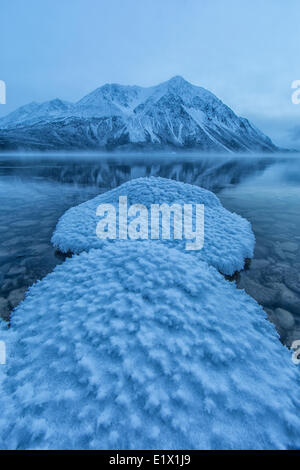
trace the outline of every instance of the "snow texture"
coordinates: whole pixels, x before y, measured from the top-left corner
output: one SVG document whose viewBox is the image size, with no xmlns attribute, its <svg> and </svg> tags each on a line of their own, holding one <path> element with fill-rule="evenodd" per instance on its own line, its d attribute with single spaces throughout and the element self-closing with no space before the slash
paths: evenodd
<svg viewBox="0 0 300 470">
<path fill-rule="evenodd" d="M 211 192 L 199 187 L 163 178 L 151 177 L 132 180 L 110 191 L 100 195 L 95 198 L 68 210 L 59 221 L 52 239 L 54 245 L 63 252 L 71 251 L 76 253 L 93 248 L 99 248 L 112 241 L 100 240 L 96 234 L 96 227 L 101 218 L 96 215 L 98 205 L 106 203 L 114 204 L 118 209 L 119 196 L 127 196 L 128 206 L 138 203 L 150 208 L 151 204 L 160 204 L 165 203 L 171 205 L 175 203 L 183 205 L 188 203 L 205 205 L 204 227 L 205 237 L 203 249 L 192 253 L 194 257 L 205 261 L 223 273 L 230 275 L 243 268 L 245 259 L 253 256 L 255 239 L 249 222 L 238 215 L 224 209 L 217 197 Z M 165 245 L 176 247 L 183 252 L 186 247 L 186 240 L 162 240 Z"/>
<path fill-rule="evenodd" d="M 0 448 L 5 449 L 284 449 L 300 447 L 299 386 L 299 372 L 291 360 L 291 354 L 280 342 L 273 325 L 266 320 L 264 311 L 256 302 L 204 262 L 192 260 L 191 255 L 152 241 L 134 242 L 111 243 L 100 250 L 92 250 L 75 255 L 30 289 L 25 300 L 13 313 L 11 332 L 6 332 L 6 339 L 9 344 L 9 368 L 0 370 L 3 375 L 0 392 L 3 412 L 0 417 Z"/>
</svg>

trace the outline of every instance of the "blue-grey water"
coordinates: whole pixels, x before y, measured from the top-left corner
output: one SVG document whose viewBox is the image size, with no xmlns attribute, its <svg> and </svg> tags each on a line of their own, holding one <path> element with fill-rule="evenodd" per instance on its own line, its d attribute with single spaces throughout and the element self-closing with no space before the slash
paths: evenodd
<svg viewBox="0 0 300 470">
<path fill-rule="evenodd" d="M 204 187 L 216 193 L 226 208 L 247 218 L 252 224 L 256 237 L 255 257 L 246 265 L 245 270 L 235 276 L 233 280 L 257 300 L 264 308 L 270 320 L 276 325 L 281 341 L 289 346 L 295 340 L 300 339 L 300 156 L 294 155 L 262 156 L 258 155 L 242 156 L 166 155 L 83 155 L 79 156 L 73 155 L 2 155 L 0 160 L 0 315 L 7 320 L 13 308 L 23 299 L 26 289 L 49 272 L 59 263 L 63 262 L 63 257 L 53 249 L 50 240 L 58 219 L 68 208 L 87 200 L 102 192 L 115 187 L 132 178 L 152 175 L 175 179 Z"/>
</svg>

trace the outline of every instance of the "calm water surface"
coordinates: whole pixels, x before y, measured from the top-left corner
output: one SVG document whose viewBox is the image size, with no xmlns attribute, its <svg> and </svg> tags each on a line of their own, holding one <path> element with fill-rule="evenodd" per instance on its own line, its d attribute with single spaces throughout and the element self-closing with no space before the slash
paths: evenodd
<svg viewBox="0 0 300 470">
<path fill-rule="evenodd" d="M 53 249 L 50 240 L 59 217 L 70 207 L 85 201 L 130 179 L 150 175 L 166 177 L 201 186 L 216 193 L 226 208 L 247 218 L 252 224 L 256 237 L 255 256 L 242 272 L 233 277 L 239 288 L 243 288 L 263 306 L 269 318 L 275 325 L 282 341 L 289 346 L 295 340 L 300 339 L 300 156 L 280 155 L 275 157 L 254 155 L 229 157 L 196 155 L 190 156 L 174 155 L 114 156 L 28 156 L 0 156 L 0 315 L 7 320 L 12 309 L 23 299 L 26 289 L 49 272 L 58 264 L 63 262 L 63 257 Z"/>
</svg>

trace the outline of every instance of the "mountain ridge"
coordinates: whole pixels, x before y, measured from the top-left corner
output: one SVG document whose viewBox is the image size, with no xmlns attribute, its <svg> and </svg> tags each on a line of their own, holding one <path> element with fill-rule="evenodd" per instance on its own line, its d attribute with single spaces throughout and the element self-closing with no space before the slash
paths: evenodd
<svg viewBox="0 0 300 470">
<path fill-rule="evenodd" d="M 205 151 L 232 152 L 244 152 L 259 151 L 274 152 L 279 150 L 272 141 L 245 118 L 239 117 L 225 104 L 212 93 L 204 88 L 193 85 L 180 76 L 176 76 L 160 84 L 146 88 L 135 85 L 106 84 L 93 91 L 74 103 L 64 101 L 58 98 L 42 103 L 31 103 L 17 109 L 0 120 L 0 149 L 51 150 L 119 149 L 158 148 L 195 149 Z"/>
</svg>

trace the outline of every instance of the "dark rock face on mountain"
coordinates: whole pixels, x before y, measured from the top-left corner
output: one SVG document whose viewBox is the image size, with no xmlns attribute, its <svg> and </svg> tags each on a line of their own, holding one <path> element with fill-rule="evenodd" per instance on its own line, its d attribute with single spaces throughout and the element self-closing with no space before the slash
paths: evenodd
<svg viewBox="0 0 300 470">
<path fill-rule="evenodd" d="M 272 152 L 278 150 L 271 140 L 251 124 L 247 119 L 239 117 L 227 106 L 214 95 L 205 89 L 191 84 L 180 77 L 175 77 L 170 80 L 156 86 L 146 88 L 113 84 L 100 87 L 76 103 L 70 103 L 57 99 L 40 104 L 34 103 L 21 107 L 0 120 L 0 150 L 76 150 L 101 149 L 105 150 L 122 149 L 130 150 L 147 149 L 195 149 L 203 151 L 224 152 L 248 152 L 261 151 Z"/>
</svg>

